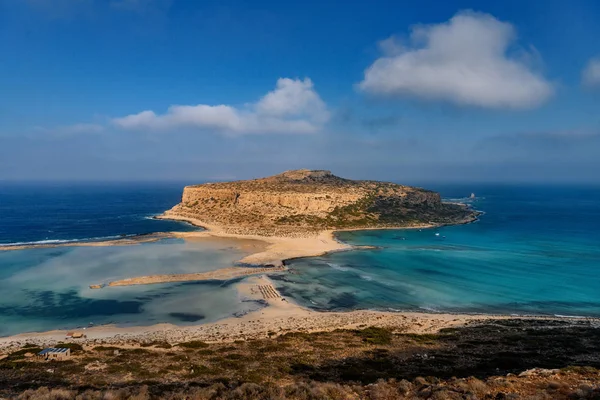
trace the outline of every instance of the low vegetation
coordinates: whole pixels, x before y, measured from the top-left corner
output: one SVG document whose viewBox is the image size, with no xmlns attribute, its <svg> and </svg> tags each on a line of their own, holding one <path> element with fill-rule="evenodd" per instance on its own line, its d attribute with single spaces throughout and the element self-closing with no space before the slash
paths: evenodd
<svg viewBox="0 0 600 400">
<path fill-rule="evenodd" d="M 201 341 L 191 341 L 187 342 L 179 343 L 178 346 L 184 348 L 193 349 L 197 349 L 209 347 L 210 346 L 206 343 Z"/>
<path fill-rule="evenodd" d="M 0 397 L 28 399 L 145 399 L 156 398 L 181 399 L 509 399 L 600 399 L 600 334 L 598 329 L 581 322 L 568 325 L 557 325 L 528 322 L 495 321 L 489 324 L 445 331 L 435 335 L 418 335 L 396 332 L 393 328 L 367 327 L 363 329 L 316 333 L 293 333 L 266 339 L 210 344 L 199 341 L 187 341 L 167 349 L 162 342 L 143 343 L 133 347 L 104 346 L 84 347 L 66 362 L 45 362 L 21 356 L 36 349 L 31 347 L 20 349 L 0 362 Z M 519 373 L 532 368 L 545 368 L 527 373 L 520 377 Z"/>
</svg>

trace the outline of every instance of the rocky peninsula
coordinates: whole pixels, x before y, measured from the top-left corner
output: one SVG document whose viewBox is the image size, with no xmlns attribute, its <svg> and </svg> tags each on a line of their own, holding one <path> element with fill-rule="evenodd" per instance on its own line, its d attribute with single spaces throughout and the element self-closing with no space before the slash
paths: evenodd
<svg viewBox="0 0 600 400">
<path fill-rule="evenodd" d="M 334 175 L 329 170 L 290 170 L 274 176 L 251 180 L 185 186 L 181 202 L 164 214 L 164 218 L 187 219 L 223 233 L 269 237 L 309 237 L 328 230 L 422 227 L 452 224 L 461 224 L 474 221 L 479 214 L 464 205 L 442 202 L 439 193 L 423 189 L 386 182 L 343 179 Z"/>
</svg>

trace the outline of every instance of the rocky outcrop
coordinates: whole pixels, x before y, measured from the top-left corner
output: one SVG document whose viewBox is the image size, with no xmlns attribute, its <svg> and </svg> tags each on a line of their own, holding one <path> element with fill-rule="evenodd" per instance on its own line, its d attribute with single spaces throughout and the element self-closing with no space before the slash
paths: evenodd
<svg viewBox="0 0 600 400">
<path fill-rule="evenodd" d="M 184 189 L 181 203 L 165 213 L 165 217 L 174 216 L 199 220 L 211 225 L 217 225 L 227 233 L 252 234 L 267 236 L 303 236 L 327 229 L 390 227 L 405 227 L 429 224 L 449 224 L 470 222 L 476 218 L 476 213 L 462 205 L 443 203 L 438 193 L 424 189 L 377 181 L 359 181 L 344 179 L 322 170 L 294 170 L 270 177 L 254 180 L 196 185 Z"/>
</svg>

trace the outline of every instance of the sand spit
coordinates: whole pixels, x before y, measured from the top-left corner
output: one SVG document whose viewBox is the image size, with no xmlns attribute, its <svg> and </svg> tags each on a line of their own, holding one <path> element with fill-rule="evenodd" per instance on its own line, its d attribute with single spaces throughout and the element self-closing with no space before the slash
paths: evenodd
<svg viewBox="0 0 600 400">
<path fill-rule="evenodd" d="M 337 241 L 332 230 L 323 231 L 317 234 L 309 235 L 302 237 L 270 236 L 248 235 L 228 233 L 224 231 L 218 226 L 209 224 L 197 219 L 172 215 L 163 215 L 155 217 L 158 219 L 167 219 L 183 221 L 199 227 L 205 228 L 205 231 L 197 232 L 172 232 L 174 236 L 186 239 L 191 238 L 209 237 L 228 238 L 242 240 L 255 240 L 264 242 L 267 246 L 263 251 L 252 254 L 240 260 L 238 263 L 254 265 L 283 265 L 285 260 L 293 258 L 319 256 L 330 252 L 350 250 L 355 249 L 360 247 L 353 246 Z"/>
<path fill-rule="evenodd" d="M 284 271 L 288 268 L 282 265 L 281 266 L 265 267 L 234 267 L 226 268 L 200 273 L 160 275 L 145 276 L 113 281 L 105 285 L 89 285 L 94 289 L 109 286 L 121 286 L 142 285 L 162 283 L 173 282 L 198 281 L 215 280 L 227 280 L 235 278 L 257 274 L 271 273 Z"/>
<path fill-rule="evenodd" d="M 141 285 L 174 282 L 214 280 L 227 280 L 244 276 L 285 271 L 285 260 L 300 257 L 316 256 L 335 251 L 342 251 L 358 248 L 336 241 L 333 235 L 333 231 L 325 231 L 315 235 L 304 237 L 267 237 L 252 235 L 245 235 L 226 233 L 216 227 L 191 218 L 158 216 L 157 219 L 173 219 L 187 222 L 206 229 L 205 231 L 195 232 L 168 232 L 169 237 L 182 238 L 186 240 L 233 239 L 241 245 L 245 243 L 256 251 L 238 261 L 241 266 L 225 268 L 201 273 L 155 275 L 149 276 L 133 277 L 111 282 L 107 284 L 90 284 L 91 289 L 100 289 L 109 286 L 120 286 Z"/>
</svg>

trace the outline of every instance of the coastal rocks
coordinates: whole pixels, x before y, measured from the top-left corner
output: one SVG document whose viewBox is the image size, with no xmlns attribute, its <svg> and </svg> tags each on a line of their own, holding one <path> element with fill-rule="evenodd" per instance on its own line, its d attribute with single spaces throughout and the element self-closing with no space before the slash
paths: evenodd
<svg viewBox="0 0 600 400">
<path fill-rule="evenodd" d="M 303 237 L 324 230 L 358 228 L 401 227 L 464 223 L 473 221 L 479 214 L 462 205 L 444 203 L 438 193 L 419 188 L 378 181 L 357 181 L 337 177 L 329 171 L 317 170 L 292 170 L 275 176 L 254 180 L 218 183 L 210 183 L 185 187 L 181 203 L 165 213 L 165 217 L 193 219 L 221 228 L 225 233 L 267 236 Z"/>
</svg>

